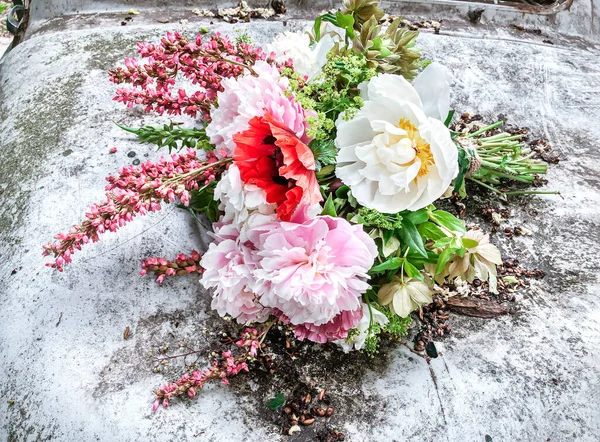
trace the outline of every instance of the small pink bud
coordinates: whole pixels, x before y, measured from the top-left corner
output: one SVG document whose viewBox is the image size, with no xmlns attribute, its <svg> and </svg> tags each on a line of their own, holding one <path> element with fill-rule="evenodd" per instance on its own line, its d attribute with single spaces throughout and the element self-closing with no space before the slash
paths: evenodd
<svg viewBox="0 0 600 442">
<path fill-rule="evenodd" d="M 152 411 L 156 411 L 158 408 L 160 404 L 160 398 L 156 398 L 154 402 L 152 407 Z"/>
<path fill-rule="evenodd" d="M 190 398 L 194 398 L 196 394 L 196 391 L 194 387 L 192 387 L 188 389 L 187 394 Z"/>
<path fill-rule="evenodd" d="M 112 154 L 116 153 L 117 152 L 117 148 L 116 147 L 112 147 L 109 149 L 109 153 Z"/>
</svg>

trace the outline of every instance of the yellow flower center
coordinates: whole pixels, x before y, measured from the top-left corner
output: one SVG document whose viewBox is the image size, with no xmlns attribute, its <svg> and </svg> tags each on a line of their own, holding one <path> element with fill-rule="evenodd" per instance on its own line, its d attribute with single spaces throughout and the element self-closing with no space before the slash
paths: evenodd
<svg viewBox="0 0 600 442">
<path fill-rule="evenodd" d="M 421 161 L 421 165 L 418 173 L 418 177 L 421 177 L 427 174 L 429 167 L 434 164 L 434 160 L 429 144 L 421 137 L 418 130 L 408 119 L 401 118 L 397 126 L 407 132 L 407 136 L 412 142 L 412 147 L 415 151 L 416 155 Z M 415 160 L 414 159 L 405 165 L 407 166 L 413 164 Z"/>
</svg>

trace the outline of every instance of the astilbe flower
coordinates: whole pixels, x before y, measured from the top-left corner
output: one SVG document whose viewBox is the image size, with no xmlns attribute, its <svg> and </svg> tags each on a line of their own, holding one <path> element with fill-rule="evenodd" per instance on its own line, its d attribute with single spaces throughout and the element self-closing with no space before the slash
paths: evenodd
<svg viewBox="0 0 600 442">
<path fill-rule="evenodd" d="M 221 83 L 224 78 L 236 78 L 248 72 L 254 73 L 252 66 L 259 60 L 264 60 L 268 57 L 261 49 L 242 42 L 234 42 L 217 33 L 204 42 L 201 33 L 197 35 L 195 41 L 190 41 L 179 32 L 169 33 L 156 45 L 146 42 L 138 42 L 138 54 L 148 62 L 144 64 L 133 58 L 125 59 L 125 68 L 119 67 L 109 72 L 109 80 L 117 84 L 129 83 L 132 88 L 119 88 L 114 99 L 131 107 L 136 104 L 145 106 L 146 111 L 154 111 L 161 115 L 165 113 L 175 115 L 187 114 L 195 118 L 199 111 L 205 121 L 210 121 L 210 106 L 215 102 L 218 92 L 223 90 Z M 190 95 L 183 89 L 173 90 L 178 73 L 202 89 Z"/>
<path fill-rule="evenodd" d="M 122 168 L 118 175 L 106 177 L 109 184 L 105 187 L 107 200 L 99 204 L 93 204 L 85 215 L 87 219 L 79 225 L 75 225 L 68 233 L 61 233 L 55 236 L 56 242 L 44 245 L 44 256 L 54 256 L 54 262 L 45 264 L 62 272 L 63 265 L 71 262 L 71 256 L 75 250 L 81 250 L 82 244 L 99 241 L 99 235 L 107 231 L 114 232 L 131 220 L 138 214 L 143 215 L 161 210 L 161 202 L 171 202 L 178 200 L 185 206 L 189 205 L 191 190 L 198 189 L 200 185 L 207 185 L 220 175 L 227 160 L 218 160 L 213 153 L 209 152 L 205 161 L 197 159 L 195 150 L 189 149 L 183 154 L 172 154 L 170 160 L 161 157 L 157 163 L 149 161 L 139 166 L 130 166 Z"/>
<path fill-rule="evenodd" d="M 251 359 L 256 356 L 260 345 L 259 340 L 266 331 L 261 334 L 255 329 L 251 328 L 247 328 L 244 332 L 240 340 L 235 343 L 238 348 L 244 350 L 240 356 L 234 357 L 231 350 L 223 351 L 221 354 L 222 358 L 214 361 L 208 368 L 187 373 L 181 378 L 175 382 L 167 384 L 159 389 L 154 391 L 156 398 L 152 406 L 153 412 L 162 404 L 165 408 L 170 406 L 169 402 L 173 397 L 184 396 L 194 398 L 199 390 L 201 390 L 208 381 L 219 379 L 225 385 L 229 384 L 228 378 L 232 377 L 243 371 L 249 372 L 247 360 Z"/>
<path fill-rule="evenodd" d="M 162 283 L 167 276 L 180 276 L 193 273 L 203 274 L 203 269 L 200 265 L 201 256 L 197 251 L 193 250 L 190 257 L 184 254 L 178 254 L 173 262 L 164 258 L 156 257 L 148 258 L 142 262 L 142 271 L 139 273 L 143 276 L 149 272 L 153 272 L 157 277 L 156 282 Z"/>
</svg>

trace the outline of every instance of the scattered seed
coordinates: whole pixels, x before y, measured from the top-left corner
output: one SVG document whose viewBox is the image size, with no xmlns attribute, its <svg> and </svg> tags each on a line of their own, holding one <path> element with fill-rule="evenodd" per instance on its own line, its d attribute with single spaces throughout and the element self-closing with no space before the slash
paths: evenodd
<svg viewBox="0 0 600 442">
<path fill-rule="evenodd" d="M 127 326 L 124 332 L 123 337 L 126 340 L 130 337 L 130 333 L 131 331 L 129 326 Z"/>
</svg>

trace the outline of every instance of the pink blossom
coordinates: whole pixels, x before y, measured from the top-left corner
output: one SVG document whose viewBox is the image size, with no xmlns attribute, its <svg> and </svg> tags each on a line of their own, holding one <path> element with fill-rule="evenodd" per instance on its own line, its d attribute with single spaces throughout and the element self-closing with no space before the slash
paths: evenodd
<svg viewBox="0 0 600 442">
<path fill-rule="evenodd" d="M 337 315 L 329 322 L 318 326 L 313 324 L 307 323 L 299 324 L 294 326 L 295 335 L 299 340 L 303 340 L 307 339 L 314 342 L 323 343 L 334 341 L 347 338 L 349 330 L 355 327 L 361 320 L 363 311 L 362 306 L 355 310 L 347 310 L 343 311 Z M 275 312 L 279 319 L 285 323 L 289 323 L 289 319 L 280 312 Z"/>
<path fill-rule="evenodd" d="M 298 333 L 309 338 L 315 334 L 322 336 L 343 334 L 346 327 L 354 322 L 354 314 L 344 314 L 335 322 L 336 317 L 344 312 L 357 312 L 361 309 L 360 297 L 369 287 L 367 274 L 377 254 L 376 244 L 363 230 L 361 225 L 353 225 L 343 219 L 326 216 L 306 217 L 306 210 L 298 210 L 291 222 L 273 222 L 248 230 L 248 237 L 256 249 L 255 253 L 260 259 L 252 275 L 257 279 L 256 293 L 261 293 L 260 304 L 279 310 L 295 326 L 303 325 L 307 331 Z M 317 330 L 318 326 L 326 326 Z"/>
<path fill-rule="evenodd" d="M 109 79 L 116 84 L 130 83 L 131 87 L 118 89 L 114 99 L 131 107 L 135 105 L 143 105 L 147 111 L 177 115 L 184 113 L 193 117 L 199 112 L 205 120 L 209 120 L 210 116 L 209 112 L 211 104 L 215 102 L 217 92 L 222 91 L 221 81 L 226 78 L 235 78 L 248 71 L 253 72 L 252 67 L 257 60 L 266 60 L 266 54 L 260 49 L 241 42 L 233 42 L 217 33 L 211 36 L 208 41 L 204 41 L 200 33 L 191 42 L 180 33 L 169 33 L 156 45 L 145 42 L 138 43 L 138 51 L 142 59 L 147 59 L 147 64 L 131 57 L 124 60 L 125 68 L 120 67 L 109 72 Z M 190 95 L 183 89 L 174 89 L 178 73 L 200 88 Z"/>
<path fill-rule="evenodd" d="M 194 398 L 208 381 L 220 379 L 225 386 L 229 384 L 228 378 L 236 375 L 243 371 L 248 372 L 249 368 L 246 362 L 259 345 L 259 340 L 266 332 L 270 328 L 266 328 L 259 336 L 257 329 L 246 328 L 240 339 L 236 344 L 240 351 L 240 355 L 234 356 L 232 350 L 226 350 L 221 353 L 222 359 L 212 361 L 211 365 L 203 370 L 196 370 L 191 373 L 184 374 L 181 378 L 174 382 L 164 385 L 159 389 L 155 390 L 156 398 L 152 407 L 154 412 L 162 402 L 163 407 L 169 407 L 169 400 L 174 397 L 186 395 L 190 398 Z"/>
<path fill-rule="evenodd" d="M 202 284 L 206 289 L 213 288 L 213 295 L 212 308 L 216 310 L 221 316 L 230 315 L 240 323 L 248 323 L 253 321 L 264 322 L 270 314 L 270 309 L 264 309 L 257 301 L 257 297 L 252 289 L 254 281 L 252 273 L 256 266 L 256 256 L 248 246 L 239 239 L 239 232 L 236 226 L 229 224 L 217 224 L 215 226 L 214 242 L 210 244 L 208 251 L 203 255 L 200 265 L 205 269 L 201 279 Z"/>
<path fill-rule="evenodd" d="M 262 116 L 267 112 L 271 114 L 274 120 L 287 126 L 306 144 L 309 140 L 306 136 L 307 123 L 306 117 L 313 114 L 304 111 L 300 104 L 296 102 L 293 96 L 286 96 L 284 92 L 288 86 L 289 82 L 288 78 L 281 77 L 277 68 L 263 61 L 258 61 L 254 66 L 254 71 L 257 75 L 246 75 L 242 77 L 225 79 L 221 84 L 223 91 L 217 94 L 218 102 L 218 107 L 214 106 L 210 110 L 211 122 L 206 128 L 206 133 L 209 137 L 211 142 L 219 149 L 225 149 L 228 153 L 228 157 L 232 155 L 236 146 L 232 136 L 248 129 L 250 119 Z"/>
<path fill-rule="evenodd" d="M 203 270 L 200 264 L 201 255 L 197 251 L 193 250 L 190 257 L 184 254 L 177 255 L 175 261 L 169 261 L 164 258 L 149 258 L 142 262 L 142 270 L 140 271 L 140 275 L 145 275 L 149 271 L 153 272 L 157 277 L 157 282 L 162 283 L 166 276 L 180 276 L 192 273 L 197 273 L 202 274 Z"/>
<path fill-rule="evenodd" d="M 190 191 L 208 183 L 223 172 L 225 161 L 218 161 L 210 151 L 205 161 L 197 159 L 195 150 L 189 149 L 183 154 L 173 154 L 169 160 L 163 157 L 156 163 L 149 161 L 139 166 L 129 166 L 121 169 L 119 175 L 107 177 L 106 201 L 99 204 L 93 204 L 85 215 L 87 219 L 75 226 L 66 234 L 61 233 L 55 236 L 56 242 L 44 245 L 44 256 L 54 255 L 54 262 L 46 264 L 62 272 L 63 265 L 71 262 L 71 256 L 75 250 L 81 250 L 82 244 L 99 241 L 99 235 L 107 231 L 115 232 L 139 214 L 143 215 L 161 210 L 161 202 L 171 202 L 178 200 L 186 207 L 190 202 Z M 158 277 L 160 283 L 167 274 L 173 275 L 174 271 L 166 272 Z"/>
<path fill-rule="evenodd" d="M 116 147 L 112 147 L 109 149 L 109 153 L 112 154 L 116 153 L 117 152 L 117 148 Z"/>
</svg>

